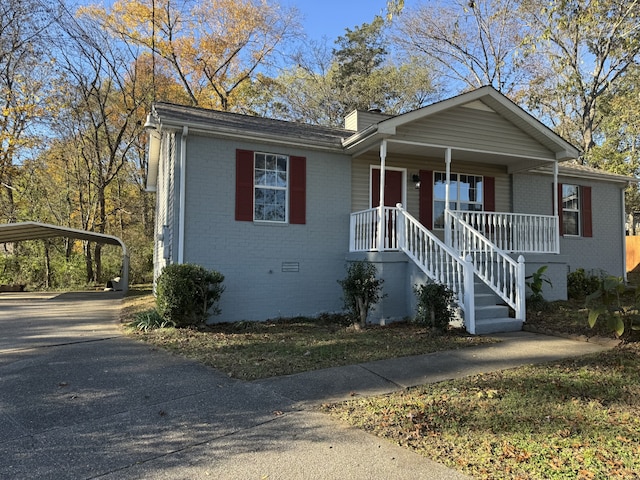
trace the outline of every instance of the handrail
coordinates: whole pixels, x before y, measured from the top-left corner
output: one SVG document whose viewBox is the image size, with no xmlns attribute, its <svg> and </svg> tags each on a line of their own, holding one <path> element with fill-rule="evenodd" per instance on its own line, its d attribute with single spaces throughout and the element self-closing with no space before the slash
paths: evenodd
<svg viewBox="0 0 640 480">
<path fill-rule="evenodd" d="M 547 215 L 496 212 L 453 211 L 451 213 L 486 237 L 499 248 L 506 252 L 535 253 L 559 253 L 558 217 Z"/>
<path fill-rule="evenodd" d="M 376 207 L 350 214 L 350 252 L 398 250 L 397 237 L 395 233 L 395 227 L 397 211 L 394 207 Z M 383 242 L 379 241 L 379 221 L 381 209 L 384 220 L 383 225 Z"/>
<path fill-rule="evenodd" d="M 453 291 L 457 298 L 459 306 L 464 311 L 465 325 L 470 334 L 475 334 L 474 282 L 473 267 L 470 262 L 460 257 L 458 253 L 443 242 L 404 209 L 401 204 L 397 204 L 396 228 L 399 248 L 431 279 L 446 286 Z"/>
<path fill-rule="evenodd" d="M 449 217 L 447 224 L 451 225 L 452 233 L 452 248 L 458 251 L 461 256 L 471 258 L 474 270 L 477 276 L 493 289 L 496 294 L 515 310 L 517 319 L 525 319 L 525 285 L 524 281 L 525 271 L 524 258 L 520 256 L 517 262 L 487 238 L 462 219 L 459 213 L 446 210 L 444 215 Z"/>
</svg>

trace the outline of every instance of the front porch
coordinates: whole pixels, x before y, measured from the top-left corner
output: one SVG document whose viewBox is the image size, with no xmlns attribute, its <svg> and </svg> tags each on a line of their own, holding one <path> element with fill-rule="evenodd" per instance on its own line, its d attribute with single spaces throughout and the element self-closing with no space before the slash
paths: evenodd
<svg viewBox="0 0 640 480">
<path fill-rule="evenodd" d="M 446 284 L 456 295 L 466 329 L 472 334 L 519 330 L 525 320 L 526 271 L 530 274 L 551 257 L 560 258 L 560 219 L 576 222 L 575 204 L 559 190 L 558 163 L 578 158 L 578 150 L 491 87 L 484 87 L 408 113 L 395 116 L 357 111 L 345 126 L 354 133 L 343 141 L 343 149 L 352 156 L 352 196 L 349 256 L 374 257 L 384 263 L 384 256 L 403 257 L 416 269 L 405 272 L 411 283 L 404 287 L 404 295 L 411 296 L 415 282 L 430 281 Z M 546 176 L 545 189 L 515 190 L 515 179 L 523 175 Z M 561 259 L 552 261 L 558 282 L 566 282 L 566 268 Z"/>
<path fill-rule="evenodd" d="M 421 275 L 407 274 L 410 283 L 404 287 L 410 294 L 415 283 L 431 281 L 447 285 L 455 294 L 468 333 L 477 334 L 519 330 L 526 319 L 525 253 L 529 256 L 557 255 L 559 251 L 558 216 L 489 212 L 476 212 L 444 210 L 445 229 L 439 235 L 428 229 L 399 204 L 394 207 L 377 207 L 352 213 L 350 223 L 350 253 L 368 254 L 380 265 L 399 263 L 398 254 L 404 254 L 407 260 Z M 384 261 L 385 254 L 392 254 L 391 260 Z M 404 295 L 396 291 L 394 295 Z"/>
</svg>

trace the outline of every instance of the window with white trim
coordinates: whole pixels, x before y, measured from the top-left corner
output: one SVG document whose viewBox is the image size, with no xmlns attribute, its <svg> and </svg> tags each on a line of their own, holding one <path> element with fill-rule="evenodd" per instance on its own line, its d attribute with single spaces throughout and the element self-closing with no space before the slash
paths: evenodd
<svg viewBox="0 0 640 480">
<path fill-rule="evenodd" d="M 577 185 L 562 184 L 562 234 L 569 236 L 580 236 L 580 220 L 581 216 L 580 209 L 581 202 L 580 193 L 580 187 Z"/>
<path fill-rule="evenodd" d="M 449 207 L 451 210 L 472 211 L 483 211 L 483 176 L 451 173 L 450 178 Z M 446 173 L 442 172 L 434 172 L 433 198 L 434 218 L 433 224 L 434 228 L 444 228 L 444 214 L 446 202 Z"/>
<path fill-rule="evenodd" d="M 254 220 L 258 221 L 279 222 L 283 223 L 287 222 L 288 216 L 288 169 L 289 157 L 284 155 L 255 152 L 254 157 Z"/>
</svg>

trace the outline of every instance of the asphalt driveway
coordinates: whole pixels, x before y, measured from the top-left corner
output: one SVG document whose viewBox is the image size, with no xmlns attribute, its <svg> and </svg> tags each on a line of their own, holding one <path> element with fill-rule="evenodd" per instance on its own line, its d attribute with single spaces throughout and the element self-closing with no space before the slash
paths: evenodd
<svg viewBox="0 0 640 480">
<path fill-rule="evenodd" d="M 357 430 L 338 424 L 287 392 L 303 397 L 332 376 L 337 381 L 336 372 L 249 383 L 234 380 L 219 372 L 122 336 L 116 321 L 122 294 L 109 292 L 73 294 L 0 294 L 0 478 L 13 479 L 149 479 L 382 479 L 455 479 L 463 476 L 429 460 Z M 377 375 L 372 368 L 362 369 L 356 377 L 378 391 L 396 389 L 400 386 Z M 342 384 L 353 375 L 354 369 L 346 370 Z"/>
</svg>

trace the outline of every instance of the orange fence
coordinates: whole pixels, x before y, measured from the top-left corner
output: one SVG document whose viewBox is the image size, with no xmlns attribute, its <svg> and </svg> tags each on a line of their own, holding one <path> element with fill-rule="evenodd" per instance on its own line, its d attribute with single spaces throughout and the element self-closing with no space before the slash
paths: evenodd
<svg viewBox="0 0 640 480">
<path fill-rule="evenodd" d="M 626 266 L 627 272 L 640 272 L 640 236 L 626 236 Z"/>
</svg>

